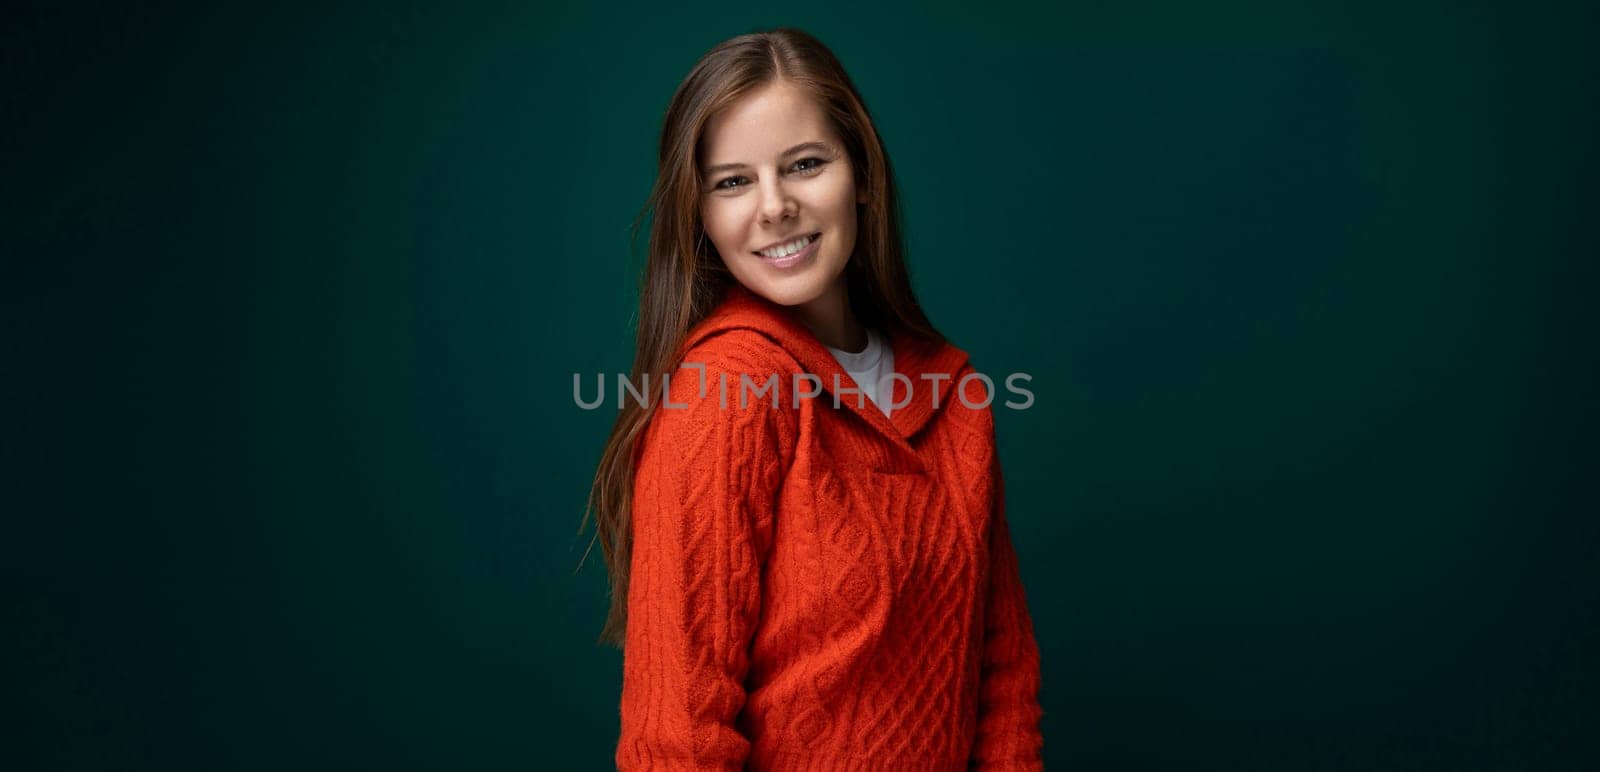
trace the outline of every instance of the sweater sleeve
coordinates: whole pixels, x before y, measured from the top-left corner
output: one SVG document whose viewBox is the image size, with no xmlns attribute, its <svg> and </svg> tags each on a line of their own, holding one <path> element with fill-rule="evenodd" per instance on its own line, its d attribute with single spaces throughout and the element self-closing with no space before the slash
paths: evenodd
<svg viewBox="0 0 1600 772">
<path fill-rule="evenodd" d="M 760 373 L 746 357 L 690 351 L 684 361 L 705 364 L 705 395 L 694 369 L 679 369 L 670 382 L 670 401 L 659 406 L 641 438 L 632 511 L 633 542 L 624 653 L 620 735 L 615 759 L 618 769 L 742 769 L 751 747 L 737 720 L 744 703 L 751 640 L 761 612 L 761 569 L 770 544 L 773 516 L 783 460 L 784 416 L 767 401 L 739 407 L 739 373 Z M 725 407 L 719 383 L 726 373 L 728 386 Z"/>
<path fill-rule="evenodd" d="M 1004 485 L 997 456 L 993 468 L 996 490 L 989 545 L 990 566 L 978 725 L 972 760 L 975 767 L 984 770 L 1042 770 L 1042 735 L 1038 724 L 1043 713 L 1037 698 L 1041 682 L 1039 655 L 1005 512 Z"/>
</svg>

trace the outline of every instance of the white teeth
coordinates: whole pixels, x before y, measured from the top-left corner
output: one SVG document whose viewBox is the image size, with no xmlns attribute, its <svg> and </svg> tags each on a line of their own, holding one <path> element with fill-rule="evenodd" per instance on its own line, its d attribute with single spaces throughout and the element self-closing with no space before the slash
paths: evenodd
<svg viewBox="0 0 1600 772">
<path fill-rule="evenodd" d="M 759 251 L 758 254 L 768 258 L 782 258 L 793 254 L 799 251 L 808 245 L 812 241 L 812 236 L 806 236 L 782 245 L 765 250 Z"/>
</svg>

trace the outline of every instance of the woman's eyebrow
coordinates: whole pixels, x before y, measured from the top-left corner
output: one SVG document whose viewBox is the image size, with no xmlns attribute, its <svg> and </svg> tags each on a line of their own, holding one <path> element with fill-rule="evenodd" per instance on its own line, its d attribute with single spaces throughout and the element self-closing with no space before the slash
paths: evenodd
<svg viewBox="0 0 1600 772">
<path fill-rule="evenodd" d="M 779 157 L 785 157 L 806 151 L 811 151 L 825 153 L 832 153 L 831 145 L 820 141 L 809 141 L 794 146 L 782 152 Z M 707 167 L 702 171 L 707 175 L 723 171 L 746 168 L 748 164 L 740 163 L 724 163 Z"/>
</svg>

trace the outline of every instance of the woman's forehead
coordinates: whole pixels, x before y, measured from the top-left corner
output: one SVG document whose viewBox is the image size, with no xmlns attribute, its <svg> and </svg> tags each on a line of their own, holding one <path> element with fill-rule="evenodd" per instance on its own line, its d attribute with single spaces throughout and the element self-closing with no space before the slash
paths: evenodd
<svg viewBox="0 0 1600 772">
<path fill-rule="evenodd" d="M 746 96 L 714 115 L 707 125 L 703 137 L 703 162 L 707 167 L 733 163 L 752 164 L 776 158 L 798 145 L 810 142 L 836 143 L 836 139 L 821 108 L 807 92 L 787 84 L 774 84 Z"/>
</svg>

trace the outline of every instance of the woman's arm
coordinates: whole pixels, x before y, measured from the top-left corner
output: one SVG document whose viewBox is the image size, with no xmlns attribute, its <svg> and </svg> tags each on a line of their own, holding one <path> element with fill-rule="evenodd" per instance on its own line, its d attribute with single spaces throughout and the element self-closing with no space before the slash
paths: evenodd
<svg viewBox="0 0 1600 772">
<path fill-rule="evenodd" d="M 738 407 L 739 372 L 761 373 L 749 357 L 731 352 L 725 339 L 715 352 L 691 350 L 684 361 L 705 363 L 706 396 L 701 399 L 698 372 L 682 368 L 671 378 L 670 403 L 689 407 L 659 408 L 643 436 L 632 511 L 633 538 L 621 705 L 621 732 L 615 760 L 619 769 L 742 769 L 751 745 L 735 724 L 746 697 L 744 687 L 750 642 L 761 611 L 761 566 L 770 545 L 773 509 L 781 477 L 785 431 L 782 414 L 767 401 Z M 729 373 L 728 406 L 720 405 L 719 375 Z"/>
<path fill-rule="evenodd" d="M 996 489 L 989 554 L 990 566 L 978 725 L 972 760 L 982 770 L 1042 770 L 1042 739 L 1039 723 L 1042 713 L 1037 697 L 1041 681 L 1039 655 L 1005 512 L 1004 484 L 997 453 L 992 468 Z"/>
</svg>

